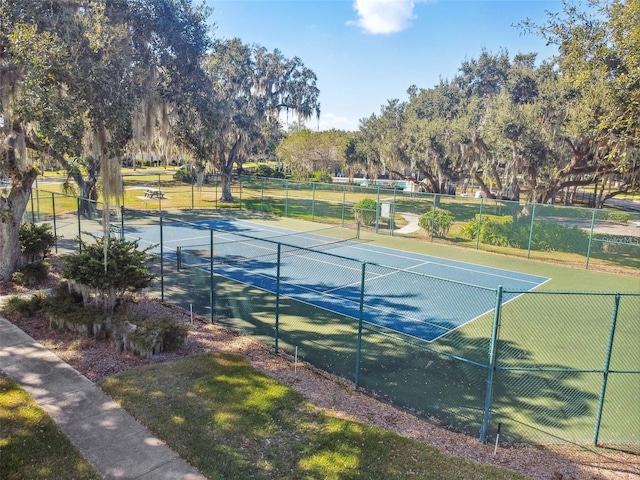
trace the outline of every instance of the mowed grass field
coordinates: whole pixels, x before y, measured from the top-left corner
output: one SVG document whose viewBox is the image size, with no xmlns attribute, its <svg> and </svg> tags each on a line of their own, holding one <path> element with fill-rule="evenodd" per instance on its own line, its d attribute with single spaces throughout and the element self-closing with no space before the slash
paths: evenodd
<svg viewBox="0 0 640 480">
<path fill-rule="evenodd" d="M 102 388 L 164 440 L 181 456 L 210 478 L 238 479 L 257 478 L 290 479 L 368 479 L 377 478 L 394 479 L 417 478 L 442 479 L 525 479 L 522 475 L 503 469 L 443 455 L 435 449 L 420 443 L 380 429 L 333 417 L 316 409 L 305 401 L 300 394 L 253 369 L 245 358 L 235 354 L 211 353 L 132 370 L 108 379 L 102 384 Z"/>
</svg>

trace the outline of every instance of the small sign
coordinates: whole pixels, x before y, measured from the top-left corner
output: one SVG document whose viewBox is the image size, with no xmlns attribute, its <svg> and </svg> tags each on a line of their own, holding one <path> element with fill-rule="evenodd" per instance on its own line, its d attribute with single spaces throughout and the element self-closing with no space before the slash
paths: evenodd
<svg viewBox="0 0 640 480">
<path fill-rule="evenodd" d="M 386 218 L 386 219 L 390 218 L 390 209 L 391 205 L 388 203 L 382 203 L 381 206 L 381 215 L 380 213 L 381 218 Z"/>
</svg>

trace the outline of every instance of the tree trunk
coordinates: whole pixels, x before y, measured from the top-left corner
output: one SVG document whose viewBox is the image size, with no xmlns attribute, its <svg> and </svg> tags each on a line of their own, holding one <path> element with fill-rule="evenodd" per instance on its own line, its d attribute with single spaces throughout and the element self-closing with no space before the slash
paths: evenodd
<svg viewBox="0 0 640 480">
<path fill-rule="evenodd" d="M 222 202 L 233 202 L 234 199 L 231 193 L 231 185 L 233 174 L 232 163 L 224 164 L 223 168 L 220 168 L 221 190 L 221 196 L 219 200 Z"/>
<path fill-rule="evenodd" d="M 12 275 L 22 264 L 22 258 L 19 241 L 19 231 L 23 215 L 27 207 L 31 192 L 31 188 L 37 175 L 36 169 L 31 169 L 22 175 L 20 183 L 13 185 L 7 198 L 0 196 L 0 280 L 7 281 L 11 280 Z"/>
<path fill-rule="evenodd" d="M 11 280 L 12 275 L 21 265 L 21 255 L 19 241 L 19 230 L 20 222 L 12 220 L 0 222 L 0 280 L 5 281 Z"/>
<path fill-rule="evenodd" d="M 0 152 L 5 158 L 0 161 L 5 175 L 11 179 L 11 187 L 7 196 L 0 195 L 0 280 L 9 281 L 17 268 L 21 266 L 22 262 L 19 240 L 19 231 L 23 216 L 28 204 L 31 193 L 31 189 L 39 172 L 31 165 L 21 166 L 18 157 L 17 151 L 20 134 L 15 131 L 4 139 L 3 148 Z"/>
</svg>

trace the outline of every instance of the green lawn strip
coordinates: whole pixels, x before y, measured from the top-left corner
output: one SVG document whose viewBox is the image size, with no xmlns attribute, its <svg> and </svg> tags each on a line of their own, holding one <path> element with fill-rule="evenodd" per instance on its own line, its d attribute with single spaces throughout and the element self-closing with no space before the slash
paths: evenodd
<svg viewBox="0 0 640 480">
<path fill-rule="evenodd" d="M 102 478 L 82 456 L 76 448 L 58 428 L 50 417 L 36 405 L 29 395 L 14 382 L 0 374 L 0 476 L 5 480 L 68 478 L 79 479 L 98 479 Z"/>
<path fill-rule="evenodd" d="M 320 412 L 306 402 L 300 394 L 254 369 L 243 356 L 225 353 L 209 353 L 172 362 L 134 369 L 104 381 L 102 387 L 129 411 L 137 417 L 188 461 L 210 478 L 238 479 L 255 478 L 301 479 L 410 478 L 451 479 L 521 479 L 526 477 L 511 471 L 445 455 L 423 444 L 380 429 L 332 417 Z"/>
</svg>

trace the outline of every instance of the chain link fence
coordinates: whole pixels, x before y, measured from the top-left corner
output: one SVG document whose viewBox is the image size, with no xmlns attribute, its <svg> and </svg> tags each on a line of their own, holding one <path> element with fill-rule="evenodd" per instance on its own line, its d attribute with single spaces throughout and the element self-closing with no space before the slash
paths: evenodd
<svg viewBox="0 0 640 480">
<path fill-rule="evenodd" d="M 354 222 L 354 206 L 364 199 L 374 200 L 376 207 L 369 213 L 372 221 L 364 227 L 383 235 L 401 235 L 416 236 L 429 241 L 454 243 L 459 246 L 540 260 L 556 260 L 560 257 L 564 263 L 588 268 L 594 264 L 635 269 L 640 269 L 640 212 L 605 210 L 557 205 L 529 204 L 525 202 L 410 192 L 401 189 L 380 186 L 369 187 L 340 183 L 328 184 L 246 176 L 237 177 L 231 186 L 234 203 L 221 202 L 222 185 L 218 176 L 208 175 L 201 186 L 178 181 L 167 175 L 134 175 L 123 177 L 124 194 L 120 203 L 126 208 L 151 212 L 221 208 L 242 209 L 309 221 L 342 225 Z M 30 208 L 25 215 L 28 222 L 52 217 L 62 221 L 62 212 L 85 216 L 97 207 L 97 203 L 36 189 L 32 192 Z M 416 217 L 424 217 L 419 228 L 406 230 L 401 228 Z"/>
<path fill-rule="evenodd" d="M 640 452 L 640 351 L 638 342 L 640 294 L 530 291 L 492 289 L 333 255 L 333 241 L 320 245 L 294 245 L 289 238 L 264 239 L 226 229 L 213 230 L 189 220 L 185 214 L 174 215 L 122 208 L 122 216 L 112 215 L 113 234 L 136 238 L 136 233 L 153 229 L 160 241 L 156 244 L 141 242 L 140 248 L 150 248 L 155 256 L 153 266 L 160 279 L 149 293 L 217 323 L 229 325 L 273 345 L 274 351 L 287 353 L 340 376 L 376 396 L 485 441 L 492 441 L 501 426 L 501 440 L 516 442 L 594 444 Z M 53 222 L 58 243 L 90 238 L 86 232 L 102 232 L 100 203 L 92 220 L 79 215 L 79 200 L 40 192 L 27 220 Z M 421 311 L 438 310 L 450 318 L 417 325 L 407 308 L 409 295 Z M 529 235 L 532 244 L 537 219 L 557 218 L 555 207 L 532 206 Z M 596 244 L 618 245 L 609 237 L 598 239 L 593 234 L 581 248 L 597 250 Z M 509 206 L 479 202 L 483 215 L 496 214 Z M 483 314 L 465 321 L 465 305 L 482 305 Z M 420 197 L 421 206 L 435 208 L 435 196 Z M 333 206 L 332 212 L 347 211 L 344 199 Z M 606 212 L 590 211 L 593 226 Z M 193 242 L 183 249 L 185 228 Z M 263 180 L 258 191 L 268 192 L 270 181 Z M 336 241 L 352 238 L 353 230 L 347 235 L 336 235 Z M 460 208 L 471 208 L 463 199 L 455 199 Z M 323 212 L 311 201 L 312 216 Z M 317 198 L 337 192 L 317 190 Z M 286 210 L 291 193 L 290 189 L 282 204 Z"/>
</svg>

